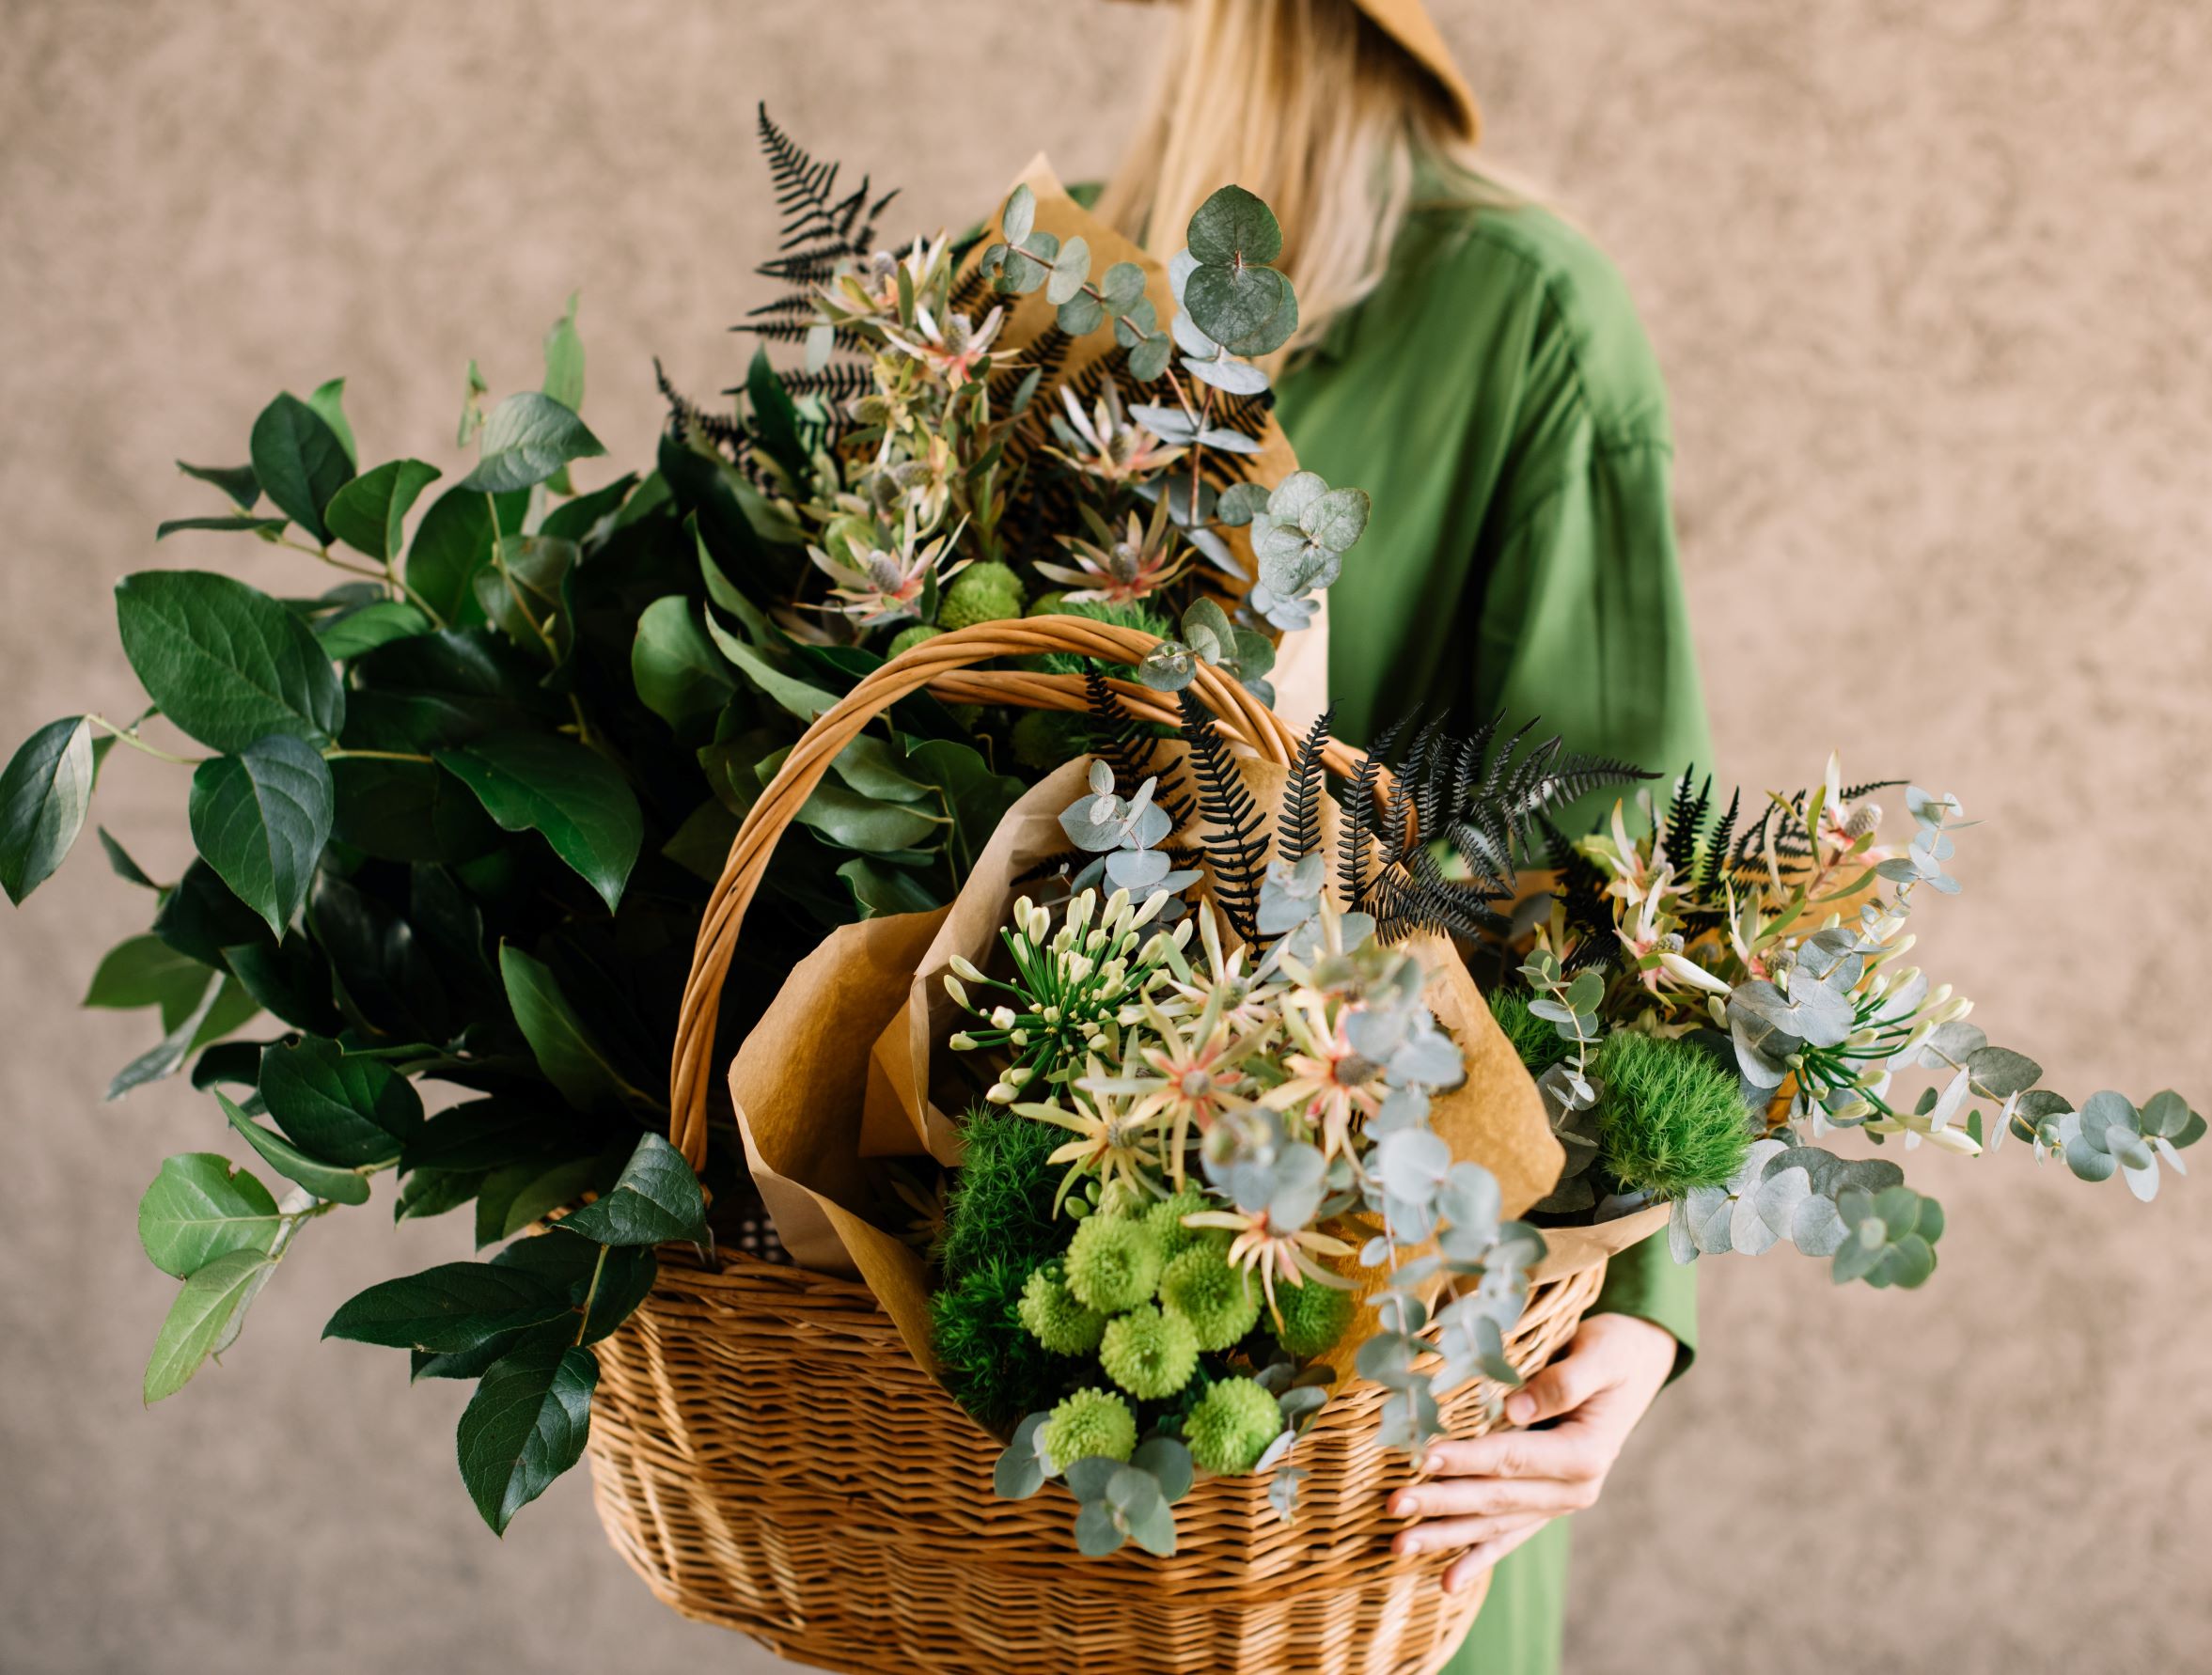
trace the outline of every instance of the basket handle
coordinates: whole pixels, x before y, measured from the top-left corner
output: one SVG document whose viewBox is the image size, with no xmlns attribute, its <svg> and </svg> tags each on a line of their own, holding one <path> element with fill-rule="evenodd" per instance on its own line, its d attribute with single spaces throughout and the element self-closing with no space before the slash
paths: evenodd
<svg viewBox="0 0 2212 1675">
<path fill-rule="evenodd" d="M 808 727 L 742 823 L 702 919 L 681 1007 L 670 1077 L 670 1139 L 696 1170 L 706 1163 L 708 1089 L 720 998 L 743 919 L 781 837 L 837 757 L 875 717 L 925 686 L 948 701 L 1078 711 L 1089 708 L 1081 678 L 973 667 L 996 658 L 1063 651 L 1128 664 L 1137 663 L 1159 640 L 1150 634 L 1081 618 L 1057 615 L 981 623 L 933 636 L 874 670 Z M 1275 763 L 1287 763 L 1298 740 L 1288 725 L 1232 678 L 1201 665 L 1193 687 L 1227 739 Z M 1135 716 L 1176 725 L 1182 714 L 1169 698 L 1131 681 L 1109 682 Z M 1359 756 L 1332 740 L 1324 757 L 1338 773 L 1349 773 Z"/>
</svg>

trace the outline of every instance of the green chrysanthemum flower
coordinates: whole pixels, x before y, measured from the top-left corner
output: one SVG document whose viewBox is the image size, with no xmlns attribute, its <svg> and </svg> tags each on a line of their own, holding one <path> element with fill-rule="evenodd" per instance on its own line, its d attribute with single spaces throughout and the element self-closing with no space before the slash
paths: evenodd
<svg viewBox="0 0 2212 1675">
<path fill-rule="evenodd" d="M 1189 1228 L 1183 1225 L 1183 1216 L 1221 1206 L 1218 1202 L 1210 1203 L 1200 1190 L 1188 1184 L 1169 1198 L 1156 1201 L 1146 1212 L 1144 1221 L 1159 1245 L 1164 1259 L 1170 1261 L 1191 1249 L 1206 1245 L 1225 1249 L 1231 1241 L 1227 1233 L 1217 1229 Z"/>
<path fill-rule="evenodd" d="M 886 657 L 894 658 L 943 632 L 942 628 L 921 623 L 913 623 L 900 631 L 890 641 L 886 652 Z"/>
<path fill-rule="evenodd" d="M 1064 614 L 1064 590 L 1056 589 L 1041 594 L 1029 603 L 1025 614 L 1030 617 L 1059 614 Z"/>
<path fill-rule="evenodd" d="M 1021 580 L 1010 567 L 997 561 L 984 560 L 968 565 L 947 587 L 938 612 L 938 625 L 947 630 L 956 630 L 982 622 L 1021 618 L 1027 598 Z"/>
<path fill-rule="evenodd" d="M 1186 1319 L 1147 1304 L 1107 1322 L 1099 1352 L 1101 1364 L 1115 1383 L 1142 1401 L 1165 1400 L 1182 1390 L 1196 1370 L 1199 1349 L 1196 1332 Z"/>
<path fill-rule="evenodd" d="M 1097 1350 L 1105 1326 L 1105 1317 L 1080 1303 L 1067 1287 L 1059 1263 L 1053 1261 L 1032 1273 L 1026 1283 L 1018 1307 L 1021 1322 L 1045 1349 L 1060 1354 L 1084 1354 Z"/>
<path fill-rule="evenodd" d="M 1350 1291 L 1310 1279 L 1301 1285 L 1278 1284 L 1274 1295 L 1279 1321 L 1275 1332 L 1279 1343 L 1292 1354 L 1303 1357 L 1320 1354 L 1334 1347 L 1350 1324 L 1357 1307 Z"/>
<path fill-rule="evenodd" d="M 1602 1163 L 1626 1185 L 1671 1198 L 1697 1187 L 1724 1184 L 1740 1169 L 1752 1140 L 1751 1121 L 1734 1070 L 1689 1041 L 1658 1039 L 1635 1031 L 1617 1031 L 1606 1038 L 1593 1065 L 1603 1089 L 1596 1110 Z"/>
<path fill-rule="evenodd" d="M 1153 1295 L 1163 1265 L 1157 1244 L 1141 1223 L 1119 1219 L 1104 1213 L 1085 1217 L 1070 1243 L 1065 1262 L 1066 1282 L 1079 1302 L 1105 1314 L 1118 1314 L 1145 1303 Z"/>
<path fill-rule="evenodd" d="M 1184 1435 L 1196 1464 L 1214 1475 L 1237 1475 L 1249 1472 L 1284 1428 L 1278 1400 L 1255 1381 L 1237 1377 L 1215 1383 L 1197 1402 L 1184 1421 Z"/>
<path fill-rule="evenodd" d="M 1080 1459 L 1101 1457 L 1126 1463 L 1137 1446 L 1137 1425 L 1128 1404 L 1119 1395 L 1094 1387 L 1075 1392 L 1055 1406 L 1043 1431 L 1044 1452 L 1061 1469 Z"/>
<path fill-rule="evenodd" d="M 1226 1350 L 1246 1336 L 1257 1323 L 1262 1301 L 1261 1289 L 1247 1270 L 1229 1262 L 1218 1246 L 1208 1241 L 1185 1250 L 1164 1268 L 1159 1295 L 1164 1306 L 1190 1322 L 1201 1351 Z"/>
</svg>

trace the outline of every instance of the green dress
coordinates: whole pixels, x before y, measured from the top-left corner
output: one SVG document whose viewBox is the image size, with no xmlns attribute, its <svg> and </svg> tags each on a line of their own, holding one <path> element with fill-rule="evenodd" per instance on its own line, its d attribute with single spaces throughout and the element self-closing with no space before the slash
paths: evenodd
<svg viewBox="0 0 2212 1675">
<path fill-rule="evenodd" d="M 1678 566 L 1668 493 L 1671 449 L 1662 379 L 1617 272 L 1585 237 L 1544 209 L 1450 206 L 1414 212 L 1378 288 L 1279 382 L 1279 416 L 1303 465 L 1373 495 L 1373 522 L 1328 596 L 1330 692 L 1339 737 L 1364 742 L 1416 705 L 1467 726 L 1503 712 L 1511 727 L 1539 716 L 1542 735 L 1671 774 L 1712 759 Z M 1449 1669 L 1492 1675 L 1542 1675 L 1558 1667 L 1565 1605 L 1569 1526 L 1559 1520 L 1499 1564 L 1478 1623 Z M 1651 1319 L 1679 1339 L 1678 1375 L 1695 1350 L 1695 1271 L 1674 1265 L 1660 1237 L 1616 1259 L 1597 1307 Z M 1588 829 L 1609 806 L 1609 795 L 1568 811 L 1567 830 Z"/>
</svg>

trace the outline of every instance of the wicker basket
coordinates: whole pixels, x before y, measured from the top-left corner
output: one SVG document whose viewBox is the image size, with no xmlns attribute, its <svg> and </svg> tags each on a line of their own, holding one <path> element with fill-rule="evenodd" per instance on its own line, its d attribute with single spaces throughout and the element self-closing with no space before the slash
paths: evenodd
<svg viewBox="0 0 2212 1675">
<path fill-rule="evenodd" d="M 684 1616 L 743 1631 L 786 1657 L 825 1668 L 1004 1675 L 1205 1671 L 1421 1675 L 1445 1662 L 1480 1607 L 1482 1589 L 1444 1594 L 1441 1557 L 1394 1558 L 1385 1495 L 1408 1476 L 1404 1459 L 1376 1443 L 1380 1388 L 1360 1385 L 1331 1401 L 1297 1448 L 1306 1477 L 1296 1524 L 1277 1520 L 1257 1478 L 1204 1479 L 1177 1509 L 1177 1555 L 1080 1559 L 1072 1546 L 1072 1505 L 1059 1485 L 1024 1503 L 994 1500 L 989 1480 L 1001 1443 L 965 1414 L 907 1352 L 891 1322 L 862 1284 L 728 1253 L 707 1267 L 686 1249 L 667 1250 L 651 1297 L 604 1345 L 589 1447 L 596 1500 L 613 1543 L 661 1600 Z M 696 1166 L 703 1161 L 715 1010 L 739 926 L 777 840 L 837 754 L 886 708 L 925 686 L 946 700 L 1082 710 L 1080 680 L 972 667 L 992 659 L 1057 650 L 1133 663 L 1153 643 L 1148 634 L 1077 618 L 1055 617 L 980 625 L 936 636 L 871 674 L 809 728 L 745 821 L 703 922 L 682 1012 L 672 1078 L 672 1138 Z M 1517 1366 L 1541 1366 L 1572 1334 L 1602 1281 L 1603 1264 L 1540 1280 L 1507 1348 Z M 1283 723 L 1235 683 L 1205 669 L 1196 688 L 1230 740 L 1270 760 L 1286 761 L 1294 740 Z M 1483 1429 L 1481 1389 L 1467 1385 L 1444 1403 L 1447 1421 L 1462 1435 Z M 1180 718 L 1156 693 L 1116 683 L 1133 711 L 1166 722 Z M 1357 756 L 1332 744 L 1331 768 L 1348 772 Z"/>
</svg>

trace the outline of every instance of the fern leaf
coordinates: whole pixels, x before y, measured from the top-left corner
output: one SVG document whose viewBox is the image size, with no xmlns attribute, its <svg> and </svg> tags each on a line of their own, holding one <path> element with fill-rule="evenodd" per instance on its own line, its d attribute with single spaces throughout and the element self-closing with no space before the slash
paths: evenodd
<svg viewBox="0 0 2212 1675">
<path fill-rule="evenodd" d="M 1212 714 L 1189 688 L 1179 695 L 1184 719 L 1182 730 L 1197 789 L 1199 812 L 1212 829 L 1204 847 L 1216 898 L 1232 927 L 1248 944 L 1259 941 L 1258 905 L 1267 866 L 1267 842 L 1263 820 L 1227 745 L 1215 728 Z"/>
<path fill-rule="evenodd" d="M 1277 851 L 1281 859 L 1294 863 L 1319 850 L 1322 842 L 1321 810 L 1326 783 L 1323 757 L 1333 717 L 1333 705 L 1318 716 L 1301 742 L 1290 770 L 1277 828 Z"/>
</svg>

